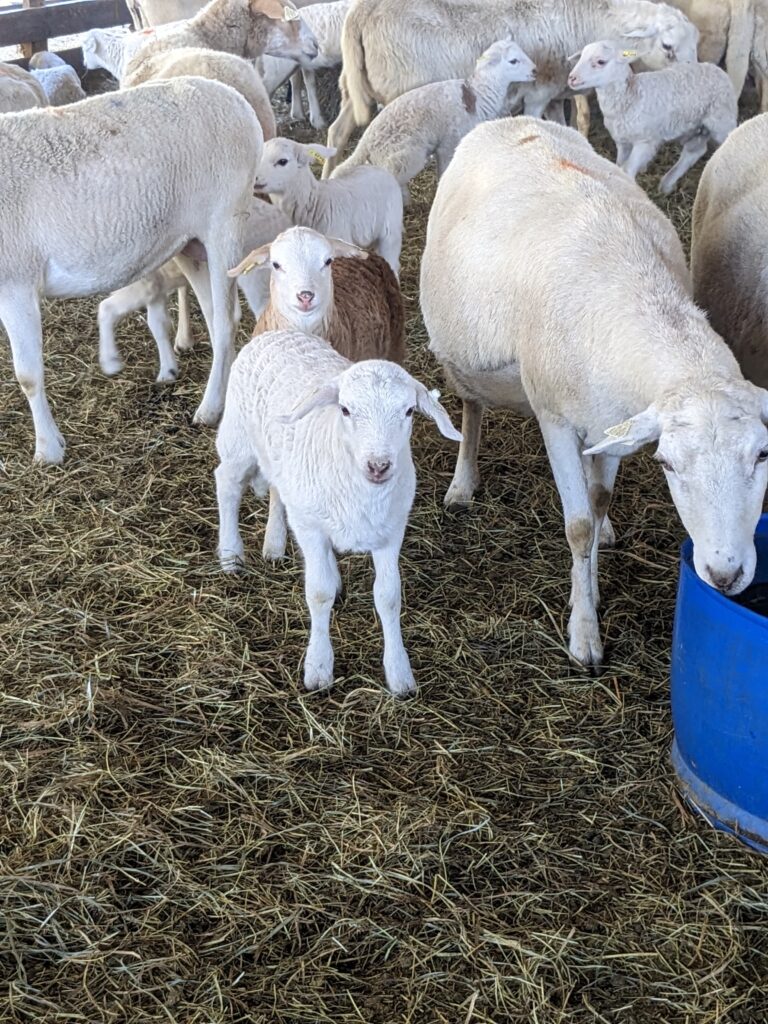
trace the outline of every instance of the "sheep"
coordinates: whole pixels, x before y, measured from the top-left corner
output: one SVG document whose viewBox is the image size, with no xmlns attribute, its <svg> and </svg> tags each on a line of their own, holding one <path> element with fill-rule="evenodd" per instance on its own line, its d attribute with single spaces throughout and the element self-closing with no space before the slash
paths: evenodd
<svg viewBox="0 0 768 1024">
<path fill-rule="evenodd" d="M 46 50 L 35 52 L 29 59 L 28 66 L 30 71 L 63 66 L 67 66 L 65 61 L 58 55 Z"/>
<path fill-rule="evenodd" d="M 32 74 L 14 65 L 8 64 L 0 64 L 0 114 L 23 111 L 48 106 L 47 97 L 41 85 Z"/>
<path fill-rule="evenodd" d="M 178 375 L 178 364 L 174 352 L 193 350 L 194 344 L 189 317 L 188 303 L 180 302 L 178 328 L 174 347 L 170 344 L 167 299 L 174 290 L 185 289 L 190 282 L 198 296 L 208 329 L 212 334 L 212 312 L 207 261 L 186 252 L 175 257 L 152 273 L 114 292 L 101 302 L 98 309 L 99 339 L 99 360 L 102 371 L 107 375 L 119 373 L 124 364 L 115 340 L 115 330 L 120 321 L 130 314 L 146 308 L 148 326 L 157 346 L 160 365 L 157 382 L 174 381 Z M 238 255 L 269 242 L 291 225 L 289 219 L 275 207 L 256 197 L 251 198 L 232 226 L 233 245 Z M 261 274 L 249 278 L 241 277 L 238 282 L 255 317 L 261 316 L 269 297 L 269 286 Z"/>
<path fill-rule="evenodd" d="M 674 64 L 660 71 L 635 74 L 629 64 L 638 54 L 608 40 L 601 40 L 585 47 L 578 62 L 568 78 L 571 89 L 595 88 L 606 128 L 617 146 L 617 164 L 633 179 L 647 167 L 663 142 L 683 141 L 682 152 L 677 162 L 662 178 L 659 189 L 668 195 L 679 180 L 705 154 L 710 140 L 719 146 L 736 126 L 738 115 L 737 99 L 727 74 L 712 64 L 686 63 Z"/>
<path fill-rule="evenodd" d="M 493 43 L 478 60 L 475 70 L 468 80 L 457 79 L 416 88 L 398 97 L 385 107 L 367 128 L 351 156 L 334 170 L 332 178 L 344 173 L 351 167 L 370 164 L 385 168 L 396 178 L 402 189 L 404 201 L 409 201 L 407 183 L 424 168 L 432 154 L 436 159 L 438 177 L 444 172 L 460 139 L 481 121 L 499 118 L 506 104 L 508 88 L 512 82 L 533 82 L 537 71 L 528 56 L 511 39 Z"/>
<path fill-rule="evenodd" d="M 322 2 L 302 7 L 301 16 L 312 32 L 318 42 L 319 54 L 310 67 L 295 68 L 291 76 L 291 117 L 296 120 L 303 120 L 301 92 L 302 80 L 306 90 L 309 109 L 309 119 L 312 126 L 319 130 L 326 127 L 316 89 L 316 69 L 340 67 L 342 61 L 341 44 L 341 35 L 344 19 L 352 0 L 336 0 L 332 3 Z"/>
<path fill-rule="evenodd" d="M 645 60 L 655 65 L 666 65 L 670 52 L 680 59 L 696 59 L 697 30 L 679 11 L 664 3 L 652 3 L 647 0 L 415 0 L 404 6 L 400 0 L 354 0 L 345 20 L 342 36 L 343 67 L 341 79 L 342 105 L 338 117 L 329 130 L 327 144 L 342 152 L 356 124 L 367 125 L 373 104 L 386 105 L 402 93 L 431 82 L 469 76 L 478 56 L 495 40 L 509 35 L 537 65 L 545 59 L 560 62 L 560 75 L 551 82 L 551 93 L 532 95 L 525 103 L 525 114 L 542 117 L 550 101 L 557 98 L 566 87 L 568 54 L 597 38 L 615 37 L 640 43 Z M 333 163 L 324 167 L 324 176 L 329 176 Z"/>
<path fill-rule="evenodd" d="M 129 71 L 122 80 L 122 86 L 126 88 L 136 85 L 140 81 L 159 81 L 187 75 L 194 75 L 221 82 L 234 88 L 246 99 L 257 115 L 265 141 L 276 137 L 276 126 L 274 114 L 269 98 L 259 75 L 251 63 L 233 54 L 196 47 L 182 47 L 169 51 L 161 51 L 150 56 L 143 62 L 140 77 Z"/>
<path fill-rule="evenodd" d="M 253 170 L 260 158 L 262 146 L 257 118 L 244 99 L 227 85 L 191 77 L 89 98 L 65 110 L 32 110 L 0 118 L 0 173 L 5 201 L 0 206 L 0 320 L 9 336 L 16 375 L 29 403 L 36 434 L 35 460 L 56 464 L 64 458 L 64 443 L 51 413 L 45 393 L 42 351 L 41 299 L 83 296 L 116 288 L 162 265 L 188 242 L 197 238 L 207 249 L 213 312 L 213 363 L 205 393 L 194 419 L 201 423 L 215 424 L 221 412 L 229 368 L 234 354 L 235 287 L 225 272 L 241 254 L 234 251 L 232 225 L 253 193 Z"/>
<path fill-rule="evenodd" d="M 758 83 L 763 77 L 756 66 L 762 63 L 764 72 L 768 72 L 765 62 L 768 39 L 760 18 L 760 8 L 765 0 L 670 0 L 671 4 L 683 12 L 698 28 L 700 35 L 698 51 L 699 60 L 720 65 L 723 61 L 737 97 L 742 95 L 751 61 Z"/>
<path fill-rule="evenodd" d="M 692 300 L 689 276 L 680 240 L 667 218 L 621 170 L 598 155 L 575 130 L 524 117 L 482 124 L 463 140 L 440 182 L 429 219 L 421 275 L 421 304 L 431 349 L 464 402 L 461 446 L 454 477 L 445 499 L 447 506 L 468 503 L 479 482 L 477 455 L 483 406 L 512 408 L 538 419 L 563 508 L 566 534 L 573 558 L 569 649 L 582 665 L 599 665 L 603 654 L 598 623 L 597 554 L 601 525 L 606 515 L 620 458 L 653 441 L 681 521 L 693 539 L 695 570 L 705 582 L 731 596 L 744 590 L 753 578 L 756 560 L 753 536 L 768 481 L 768 393 L 744 380 L 734 356 Z M 578 274 L 579 288 L 566 284 Z"/>
<path fill-rule="evenodd" d="M 185 47 L 197 47 L 228 52 L 249 59 L 256 59 L 263 53 L 292 58 L 303 64 L 315 58 L 318 53 L 317 43 L 291 3 L 286 0 L 212 0 L 193 17 L 174 28 L 163 26 L 135 55 L 126 68 L 134 85 L 147 80 L 149 62 L 160 52 Z"/>
<path fill-rule="evenodd" d="M 765 241 L 768 234 L 768 186 L 764 175 L 765 159 L 768 154 L 768 115 L 764 114 L 743 123 L 713 156 L 702 173 L 693 209 L 693 231 L 691 263 L 695 299 L 708 313 L 713 328 L 724 337 L 731 347 L 744 375 L 756 385 L 768 388 L 768 307 L 765 284 L 768 273 Z"/>
<path fill-rule="evenodd" d="M 86 94 L 82 87 L 79 76 L 73 67 L 65 65 L 63 66 L 54 66 L 35 69 L 31 72 L 43 88 L 50 106 L 60 106 L 74 103 L 86 98 Z"/>
<path fill-rule="evenodd" d="M 206 0 L 132 0 L 129 5 L 136 28 L 149 27 L 192 18 L 205 6 Z M 317 0 L 293 0 L 293 6 L 300 9 Z M 319 0 L 319 2 L 329 2 L 329 0 Z"/>
<path fill-rule="evenodd" d="M 89 70 L 104 69 L 120 82 L 123 78 L 127 67 L 132 59 L 145 44 L 157 34 L 154 29 L 133 33 L 111 30 L 91 29 L 82 36 L 81 43 L 84 67 Z"/>
<path fill-rule="evenodd" d="M 268 486 L 277 497 L 280 514 L 277 530 L 283 530 L 283 509 L 305 561 L 305 595 L 312 622 L 304 666 L 304 687 L 313 691 L 333 683 L 333 654 L 329 631 L 332 606 L 341 585 L 334 551 L 370 553 L 375 566 L 374 601 L 384 636 L 383 666 L 387 685 L 391 693 L 403 695 L 415 690 L 415 681 L 401 635 L 399 553 L 415 492 L 415 474 L 409 444 L 414 410 L 432 419 L 445 438 L 461 439 L 438 400 L 438 392 L 431 392 L 395 363 L 373 358 L 352 364 L 319 337 L 288 330 L 263 333 L 244 347 L 233 364 L 216 445 L 220 461 L 215 473 L 219 518 L 219 556 L 223 570 L 234 571 L 243 563 L 244 549 L 238 526 L 239 505 L 247 485 L 263 496 Z M 271 515 L 267 525 L 267 547 L 276 522 Z"/>
<path fill-rule="evenodd" d="M 345 239 L 363 248 L 372 248 L 387 261 L 398 277 L 403 221 L 403 202 L 399 185 L 390 173 L 380 168 L 358 167 L 331 181 L 317 181 L 309 165 L 313 156 L 328 157 L 336 151 L 319 145 L 309 146 L 286 139 L 273 139 L 265 144 L 262 160 L 257 170 L 256 190 L 266 192 L 295 225 L 309 226 L 324 234 Z"/>
</svg>

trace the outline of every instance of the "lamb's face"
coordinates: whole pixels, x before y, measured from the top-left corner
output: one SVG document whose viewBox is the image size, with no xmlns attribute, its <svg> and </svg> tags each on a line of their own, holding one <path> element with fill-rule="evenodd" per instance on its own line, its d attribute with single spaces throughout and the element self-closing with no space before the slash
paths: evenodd
<svg viewBox="0 0 768 1024">
<path fill-rule="evenodd" d="M 651 39 L 647 52 L 643 52 L 642 59 L 644 65 L 651 70 L 657 70 L 676 62 L 696 62 L 699 36 L 698 29 L 680 12 L 667 7 L 666 12 L 660 12 L 657 24 L 658 31 Z"/>
<path fill-rule="evenodd" d="M 482 54 L 477 63 L 477 74 L 486 75 L 504 82 L 533 82 L 536 77 L 536 68 L 533 61 L 518 45 L 508 39 L 495 42 Z"/>
<path fill-rule="evenodd" d="M 281 0 L 251 0 L 250 9 L 250 30 L 246 46 L 247 56 L 255 58 L 264 53 L 273 56 L 291 59 L 310 67 L 312 60 L 318 56 L 319 50 L 317 40 L 292 3 Z"/>
<path fill-rule="evenodd" d="M 308 166 L 308 157 L 303 153 L 303 148 L 290 140 L 275 138 L 267 141 L 264 145 L 262 158 L 256 170 L 255 190 L 279 196 L 289 190 L 302 168 Z"/>
<path fill-rule="evenodd" d="M 607 85 L 625 76 L 627 66 L 632 60 L 637 58 L 637 52 L 632 50 L 620 50 L 610 41 L 600 41 L 588 45 L 582 50 L 580 58 L 568 77 L 568 84 L 571 89 L 576 91 L 584 89 L 597 88 Z"/>
</svg>

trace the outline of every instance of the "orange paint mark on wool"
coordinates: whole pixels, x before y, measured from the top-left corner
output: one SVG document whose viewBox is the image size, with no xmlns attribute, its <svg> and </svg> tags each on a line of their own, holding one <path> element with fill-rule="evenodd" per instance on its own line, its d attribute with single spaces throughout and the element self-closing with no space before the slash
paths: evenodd
<svg viewBox="0 0 768 1024">
<path fill-rule="evenodd" d="M 585 168 L 570 161 L 564 158 L 562 158 L 557 161 L 558 166 L 566 170 L 573 170 L 579 173 L 589 176 L 594 177 L 593 173 Z"/>
<path fill-rule="evenodd" d="M 528 135 L 523 138 L 519 141 L 518 145 L 523 145 L 535 141 L 541 137 L 534 135 Z"/>
</svg>

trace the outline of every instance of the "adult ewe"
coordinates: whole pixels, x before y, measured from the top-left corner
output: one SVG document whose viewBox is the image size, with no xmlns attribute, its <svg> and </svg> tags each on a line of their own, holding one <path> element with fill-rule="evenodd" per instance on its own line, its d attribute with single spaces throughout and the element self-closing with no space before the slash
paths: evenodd
<svg viewBox="0 0 768 1024">
<path fill-rule="evenodd" d="M 262 152 L 261 132 L 255 115 L 244 99 L 228 86 L 198 78 L 187 78 L 94 97 L 64 109 L 36 110 L 0 117 L 0 173 L 4 200 L 0 207 L 0 320 L 9 335 L 16 375 L 28 399 L 35 426 L 37 460 L 57 463 L 63 460 L 64 444 L 51 414 L 44 387 L 41 299 L 85 296 L 123 286 L 156 269 L 196 238 L 206 247 L 213 306 L 213 364 L 205 394 L 195 419 L 213 425 L 221 414 L 229 369 L 234 355 L 235 282 L 227 278 L 227 270 L 243 254 L 233 250 L 233 223 L 252 197 L 254 169 Z"/>
<path fill-rule="evenodd" d="M 525 113 L 541 117 L 549 103 L 566 91 L 569 55 L 596 39 L 613 38 L 631 41 L 649 66 L 665 66 L 670 59 L 696 60 L 697 29 L 679 11 L 663 3 L 652 3 L 647 0 L 417 0 L 404 6 L 401 0 L 354 0 L 344 24 L 342 35 L 343 69 L 341 80 L 342 106 L 338 117 L 329 130 L 328 145 L 342 151 L 356 124 L 367 125 L 374 103 L 384 105 L 411 89 L 431 82 L 468 77 L 479 55 L 497 39 L 511 37 L 536 64 L 559 59 L 562 63 L 561 75 L 552 77 L 550 94 L 539 93 L 526 99 Z M 323 169 L 326 177 L 336 163 L 332 161 Z"/>
<path fill-rule="evenodd" d="M 749 120 L 733 132 L 709 162 L 702 175 L 694 206 L 691 263 L 696 301 L 708 311 L 713 328 L 730 344 L 745 376 L 756 384 L 768 388 L 768 298 L 765 283 L 768 278 L 768 185 L 764 169 L 768 158 L 768 113 Z"/>
<path fill-rule="evenodd" d="M 738 594 L 751 582 L 757 563 L 753 537 L 768 479 L 768 393 L 743 379 L 733 355 L 690 297 L 690 283 L 682 247 L 670 222 L 623 172 L 597 154 L 576 131 L 527 117 L 482 124 L 463 140 L 439 185 L 429 221 L 421 277 L 421 301 L 431 348 L 464 401 L 463 441 L 446 504 L 468 503 L 479 480 L 477 457 L 482 407 L 508 407 L 537 416 L 561 499 L 573 564 L 569 632 L 572 657 L 586 665 L 601 663 L 597 576 L 598 537 L 609 503 L 620 458 L 653 441 L 679 515 L 694 541 L 694 565 L 703 580 L 727 594 Z M 578 277 L 579 287 L 563 285 Z"/>
</svg>

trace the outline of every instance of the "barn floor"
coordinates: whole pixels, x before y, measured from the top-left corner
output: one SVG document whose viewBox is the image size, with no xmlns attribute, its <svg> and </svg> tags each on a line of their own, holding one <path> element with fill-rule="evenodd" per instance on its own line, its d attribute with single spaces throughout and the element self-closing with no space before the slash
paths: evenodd
<svg viewBox="0 0 768 1024">
<path fill-rule="evenodd" d="M 613 512 L 621 544 L 601 560 L 607 669 L 596 679 L 568 663 L 565 638 L 569 565 L 559 506 L 537 427 L 510 415 L 488 415 L 482 449 L 483 488 L 471 510 L 446 513 L 441 505 L 457 451 L 422 420 L 413 439 L 420 489 L 403 552 L 404 633 L 421 689 L 417 699 L 397 703 L 384 690 L 369 568 L 362 559 L 342 559 L 345 596 L 333 623 L 339 680 L 330 694 L 304 694 L 298 674 L 307 632 L 300 569 L 293 557 L 275 569 L 259 559 L 266 507 L 252 498 L 245 503 L 249 571 L 237 580 L 220 574 L 215 557 L 214 434 L 190 425 L 210 365 L 206 343 L 185 360 L 176 386 L 155 386 L 155 353 L 141 318 L 124 324 L 120 338 L 128 366 L 118 380 L 99 374 L 94 300 L 49 304 L 45 324 L 49 393 L 69 450 L 64 468 L 35 468 L 30 416 L 12 374 L 7 345 L 0 350 L 0 593 L 0 976 L 5 980 L 0 1022 L 246 1024 L 761 1024 L 768 1020 L 768 864 L 689 813 L 676 794 L 668 758 L 671 736 L 668 671 L 680 525 L 658 468 L 645 453 L 623 466 Z M 434 180 L 426 173 L 408 215 L 404 264 L 411 370 L 433 386 L 444 384 L 427 350 L 417 299 L 419 261 Z M 687 240 L 696 174 L 664 205 Z M 446 397 L 457 424 L 460 403 Z"/>
</svg>

